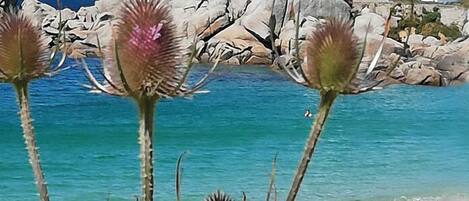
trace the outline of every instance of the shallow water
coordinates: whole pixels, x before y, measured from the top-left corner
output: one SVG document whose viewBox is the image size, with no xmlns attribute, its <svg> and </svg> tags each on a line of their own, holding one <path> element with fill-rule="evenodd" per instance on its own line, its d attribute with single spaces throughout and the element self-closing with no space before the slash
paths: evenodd
<svg viewBox="0 0 469 201">
<path fill-rule="evenodd" d="M 423 197 L 430 199 L 449 196 L 449 200 L 469 200 L 469 86 L 438 88 L 400 85 L 358 96 L 340 97 L 337 101 L 316 152 L 298 200 L 416 200 Z M 244 191 L 250 200 L 264 200 L 273 156 L 278 152 L 277 181 L 279 200 L 284 200 L 312 120 L 303 118 L 305 107 L 314 110 L 318 99 L 317 93 L 294 84 L 267 68 L 222 68 L 216 79 L 207 86 L 210 93 L 197 95 L 193 100 L 181 99 L 160 102 L 157 109 L 156 132 L 156 199 L 161 200 L 174 200 L 174 169 L 177 158 L 183 151 L 189 151 L 184 161 L 182 186 L 183 200 L 201 200 L 207 194 L 218 189 L 226 191 L 239 200 Z M 139 193 L 139 182 L 136 134 L 137 130 L 135 108 L 129 99 L 87 93 L 80 85 L 87 83 L 79 69 L 71 69 L 54 78 L 33 82 L 31 86 L 32 113 L 38 137 L 42 161 L 52 200 L 77 201 L 103 201 L 109 196 L 113 201 L 128 200 Z M 16 114 L 15 98 L 10 87 L 0 84 L 0 201 L 33 201 L 37 200 Z M 201 68 L 192 77 L 196 77 L 207 69 Z"/>
</svg>

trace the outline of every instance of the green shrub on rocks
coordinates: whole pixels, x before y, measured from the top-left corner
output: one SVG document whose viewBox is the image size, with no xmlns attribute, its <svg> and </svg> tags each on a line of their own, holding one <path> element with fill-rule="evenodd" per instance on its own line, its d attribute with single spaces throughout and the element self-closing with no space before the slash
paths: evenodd
<svg viewBox="0 0 469 201">
<path fill-rule="evenodd" d="M 416 33 L 419 33 L 420 31 L 420 27 L 421 21 L 417 18 L 406 18 L 400 21 L 399 20 L 398 26 L 394 28 L 391 28 L 389 35 L 389 37 L 399 41 L 400 40 L 399 33 L 401 31 L 409 29 L 413 27 L 416 28 Z"/>
<path fill-rule="evenodd" d="M 462 34 L 458 26 L 454 23 L 449 26 L 445 25 L 440 22 L 441 17 L 441 13 L 440 13 L 438 8 L 434 8 L 432 12 L 426 12 L 422 15 L 421 19 L 414 17 L 409 17 L 405 18 L 399 22 L 397 27 L 390 30 L 389 36 L 394 39 L 400 40 L 399 32 L 404 31 L 408 31 L 412 29 L 410 28 L 415 28 L 415 33 L 423 35 L 424 37 L 431 36 L 438 38 L 440 37 L 439 33 L 443 34 L 448 40 L 453 40 L 463 35 Z"/>
<path fill-rule="evenodd" d="M 461 36 L 462 34 L 460 31 L 458 26 L 454 24 L 447 26 L 443 24 L 440 22 L 433 22 L 431 23 L 427 23 L 422 26 L 420 34 L 424 36 L 432 36 L 437 38 L 439 37 L 439 33 L 441 33 L 447 37 L 448 39 L 453 40 Z"/>
<path fill-rule="evenodd" d="M 422 18 L 422 24 L 425 24 L 435 22 L 439 22 L 441 18 L 441 13 L 438 12 L 437 11 L 433 12 L 425 13 Z"/>
</svg>

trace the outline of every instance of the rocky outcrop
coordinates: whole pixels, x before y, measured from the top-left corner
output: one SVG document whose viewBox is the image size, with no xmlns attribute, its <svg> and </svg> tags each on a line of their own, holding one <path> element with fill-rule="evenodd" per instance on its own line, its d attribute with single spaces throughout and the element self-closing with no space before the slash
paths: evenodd
<svg viewBox="0 0 469 201">
<path fill-rule="evenodd" d="M 307 34 L 321 24 L 321 19 L 328 17 L 344 17 L 348 19 L 351 8 L 344 0 L 276 0 L 273 6 L 273 0 L 174 0 L 170 2 L 175 22 L 188 43 L 196 39 L 196 44 L 199 49 L 196 56 L 196 60 L 202 62 L 213 62 L 219 57 L 224 63 L 235 64 L 272 64 L 277 50 L 282 54 L 289 54 L 294 49 L 292 43 L 295 33 L 293 17 L 297 10 L 298 6 L 301 6 L 301 39 L 305 39 Z M 119 6 L 122 0 L 97 0 L 94 6 L 80 8 L 77 12 L 67 9 L 61 10 L 63 26 L 72 55 L 78 57 L 96 55 L 98 44 L 105 46 L 112 36 L 112 27 L 119 12 Z M 25 14 L 32 16 L 36 23 L 40 25 L 49 38 L 52 45 L 60 35 L 59 30 L 59 12 L 52 7 L 36 0 L 24 0 L 23 5 Z M 274 17 L 271 27 L 271 13 Z M 271 28 L 274 30 L 271 37 Z"/>
<path fill-rule="evenodd" d="M 368 34 L 364 57 L 360 66 L 357 78 L 363 81 L 379 81 L 381 85 L 396 84 L 400 83 L 416 85 L 445 86 L 467 82 L 469 73 L 469 38 L 462 38 L 448 43 L 446 40 L 433 37 L 426 37 L 416 34 L 412 34 L 403 38 L 403 41 L 407 41 L 407 45 L 389 38 L 385 39 L 383 53 L 374 71 L 367 75 L 365 73 L 383 38 L 384 23 L 385 19 L 381 16 L 374 13 L 367 13 L 357 17 L 354 26 L 356 35 L 363 41 L 365 35 Z M 395 58 L 399 58 L 396 63 Z"/>
<path fill-rule="evenodd" d="M 195 39 L 197 50 L 195 57 L 196 62 L 208 63 L 215 61 L 219 58 L 223 63 L 236 65 L 249 64 L 274 64 L 274 66 L 288 66 L 292 64 L 295 53 L 295 14 L 301 5 L 299 37 L 300 41 L 300 57 L 304 57 L 301 43 L 309 34 L 325 22 L 326 17 L 349 17 L 350 7 L 344 0 L 276 0 L 274 6 L 272 0 L 172 0 L 171 5 L 175 20 L 188 45 Z M 355 33 L 363 44 L 365 34 L 368 36 L 365 48 L 365 54 L 358 73 L 358 79 L 381 81 L 382 85 L 401 83 L 442 86 L 469 81 L 469 39 L 461 39 L 451 42 L 439 40 L 433 37 L 425 37 L 414 34 L 408 36 L 408 47 L 402 43 L 389 38 L 385 38 L 383 53 L 374 71 L 369 75 L 365 74 L 367 68 L 379 46 L 383 38 L 385 18 L 380 14 L 369 12 L 357 17 L 354 25 Z M 61 11 L 62 24 L 58 18 L 59 12 L 49 5 L 41 3 L 36 0 L 25 0 L 23 4 L 24 12 L 33 18 L 35 23 L 40 26 L 48 37 L 50 45 L 54 45 L 60 35 L 59 28 L 63 26 L 70 51 L 70 56 L 75 58 L 98 55 L 96 47 L 108 45 L 112 37 L 112 28 L 116 22 L 115 18 L 119 12 L 118 6 L 122 0 L 97 0 L 94 6 L 83 7 L 76 11 L 65 9 Z M 397 65 L 392 60 L 400 55 Z M 273 14 L 273 20 L 269 17 Z"/>
</svg>

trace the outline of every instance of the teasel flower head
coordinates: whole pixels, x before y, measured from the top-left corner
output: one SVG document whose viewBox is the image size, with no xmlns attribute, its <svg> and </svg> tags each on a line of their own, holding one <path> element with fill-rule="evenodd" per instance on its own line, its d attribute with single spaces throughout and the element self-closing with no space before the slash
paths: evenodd
<svg viewBox="0 0 469 201">
<path fill-rule="evenodd" d="M 233 201 L 233 199 L 231 199 L 231 197 L 224 193 L 220 191 L 218 191 L 216 192 L 211 194 L 207 197 L 206 197 L 204 201 Z"/>
<path fill-rule="evenodd" d="M 20 12 L 13 9 L 9 12 L 2 13 L 0 24 L 0 82 L 4 82 L 12 84 L 16 93 L 22 130 L 30 165 L 32 167 L 36 188 L 38 192 L 40 201 L 49 201 L 49 197 L 47 187 L 40 163 L 38 150 L 33 129 L 31 116 L 29 108 L 28 91 L 28 85 L 31 80 L 45 76 L 51 76 L 59 72 L 65 60 L 66 55 L 62 53 L 62 58 L 57 66 L 51 67 L 52 62 L 56 55 L 58 49 L 56 46 L 53 51 L 49 49 L 41 32 L 39 27 L 34 26 L 31 20 Z"/>
<path fill-rule="evenodd" d="M 105 79 L 105 83 L 101 84 L 95 79 L 84 62 L 85 66 L 85 73 L 93 85 L 94 89 L 113 95 L 132 97 L 138 101 L 143 98 L 150 98 L 154 100 L 161 98 L 169 98 L 177 96 L 183 96 L 194 93 L 204 85 L 208 75 L 203 78 L 190 90 L 185 82 L 188 76 L 188 72 L 192 66 L 192 58 L 189 58 L 189 64 L 185 65 L 187 51 L 182 47 L 181 35 L 177 30 L 176 26 L 170 13 L 170 7 L 162 0 L 131 0 L 123 3 L 118 23 L 114 28 L 114 37 L 104 49 L 104 59 L 103 63 L 104 69 L 103 75 Z M 210 71 L 212 73 L 216 65 Z"/>
<path fill-rule="evenodd" d="M 4 14 L 0 23 L 0 80 L 3 82 L 8 82 L 13 83 L 22 81 L 24 82 L 47 75 L 50 71 L 50 55 L 51 53 L 40 30 L 32 24 L 31 20 L 22 14 L 20 13 L 4 13 Z"/>
<path fill-rule="evenodd" d="M 86 61 L 82 59 L 83 68 L 86 76 L 91 83 L 90 88 L 94 91 L 98 90 L 110 95 L 132 97 L 138 107 L 139 117 L 138 141 L 140 145 L 140 156 L 141 200 L 152 201 L 154 189 L 153 166 L 153 128 L 156 102 L 161 99 L 182 96 L 189 96 L 195 93 L 206 84 L 210 74 L 214 71 L 217 66 L 218 62 L 215 63 L 206 75 L 201 78 L 198 82 L 189 88 L 186 83 L 190 70 L 193 65 L 192 61 L 197 51 L 194 44 L 187 59 L 185 51 L 182 47 L 181 35 L 177 30 L 170 12 L 170 8 L 165 0 L 128 0 L 121 3 L 121 12 L 113 29 L 113 38 L 104 49 L 103 54 L 103 68 L 100 75 L 105 79 L 99 82 L 87 66 Z M 98 37 L 98 50 L 102 49 Z"/>
<path fill-rule="evenodd" d="M 298 64 L 292 68 L 285 68 L 285 70 L 294 81 L 307 87 L 319 90 L 320 94 L 320 100 L 318 105 L 318 109 L 309 134 L 306 140 L 306 145 L 294 176 L 286 201 L 294 201 L 300 191 L 300 188 L 307 171 L 309 164 L 313 157 L 316 145 L 323 129 L 331 109 L 335 100 L 339 94 L 356 94 L 365 92 L 371 90 L 383 81 L 375 82 L 368 86 L 363 87 L 359 85 L 357 86 L 352 82 L 355 78 L 360 63 L 364 55 L 365 45 L 360 49 L 357 40 L 354 36 L 351 23 L 343 20 L 331 19 L 308 37 L 304 45 L 306 50 L 303 63 L 297 55 L 296 58 Z M 389 31 L 389 24 L 391 17 L 387 17 L 385 33 L 373 60 L 370 64 L 368 68 L 367 74 L 374 69 L 382 52 L 385 40 Z M 364 43 L 366 45 L 367 33 L 364 38 Z M 393 68 L 395 68 L 397 63 L 396 61 Z M 388 74 L 393 70 L 391 68 Z"/>
<path fill-rule="evenodd" d="M 371 82 L 355 82 L 361 80 L 355 79 L 360 64 L 364 55 L 366 46 L 368 33 L 365 34 L 363 44 L 358 46 L 358 39 L 354 36 L 351 22 L 344 19 L 337 19 L 331 18 L 324 25 L 317 30 L 311 33 L 303 44 L 306 53 L 302 60 L 299 55 L 295 55 L 293 65 L 283 68 L 289 77 L 297 83 L 307 87 L 317 89 L 322 92 L 326 92 L 330 91 L 342 94 L 357 94 L 367 92 L 372 90 L 383 82 L 383 80 L 367 80 Z M 390 14 L 385 23 L 385 31 L 379 45 L 371 62 L 368 67 L 365 75 L 368 75 L 375 69 L 382 54 L 385 43 L 390 30 L 391 15 Z M 387 73 L 388 76 L 399 63 L 393 61 Z M 297 36 L 300 31 L 297 28 Z M 299 23 L 295 26 L 299 27 Z M 368 27 L 372 26 L 369 23 Z"/>
<path fill-rule="evenodd" d="M 303 69 L 308 86 L 323 91 L 335 91 L 340 93 L 344 91 L 351 81 L 355 76 L 358 69 L 359 56 L 359 52 L 357 40 L 354 36 L 351 24 L 348 22 L 334 19 L 329 21 L 321 28 L 310 35 L 306 44 L 306 60 Z"/>
</svg>

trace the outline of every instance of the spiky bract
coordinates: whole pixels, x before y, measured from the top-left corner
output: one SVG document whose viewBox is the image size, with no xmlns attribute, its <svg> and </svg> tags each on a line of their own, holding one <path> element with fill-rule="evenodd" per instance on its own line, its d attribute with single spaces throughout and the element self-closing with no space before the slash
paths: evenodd
<svg viewBox="0 0 469 201">
<path fill-rule="evenodd" d="M 180 47 L 180 40 L 168 6 L 161 0 L 131 0 L 125 2 L 121 10 L 120 22 L 117 24 L 116 31 L 115 40 L 111 42 L 110 48 L 107 52 L 106 73 L 110 75 L 110 79 L 130 96 L 139 99 L 144 96 L 155 98 L 171 96 L 173 92 L 178 90 L 179 83 L 182 81 L 185 68 L 180 64 L 181 60 L 180 56 L 182 51 Z"/>
<path fill-rule="evenodd" d="M 358 67 L 357 63 L 359 59 L 359 53 L 357 39 L 354 37 L 351 23 L 344 20 L 331 19 L 322 27 L 318 30 L 312 33 L 307 40 L 306 47 L 306 64 L 302 66 L 309 87 L 315 88 L 323 92 L 334 91 L 339 93 L 344 91 L 356 74 Z"/>
<path fill-rule="evenodd" d="M 43 36 L 38 28 L 34 26 L 30 20 L 20 12 L 14 13 L 4 13 L 2 18 L 0 21 L 0 80 L 6 82 L 28 81 L 45 75 L 49 69 L 49 60 L 50 52 L 45 41 Z"/>
<path fill-rule="evenodd" d="M 206 197 L 204 201 L 232 201 L 234 200 L 229 197 L 231 196 L 229 196 L 224 193 L 220 191 L 217 191 L 217 192 L 210 194 L 207 198 Z"/>
</svg>

